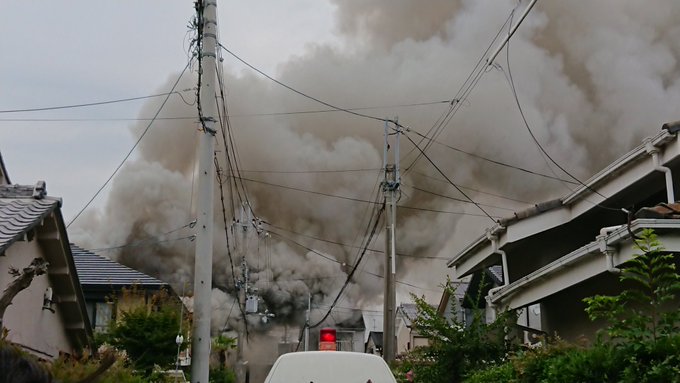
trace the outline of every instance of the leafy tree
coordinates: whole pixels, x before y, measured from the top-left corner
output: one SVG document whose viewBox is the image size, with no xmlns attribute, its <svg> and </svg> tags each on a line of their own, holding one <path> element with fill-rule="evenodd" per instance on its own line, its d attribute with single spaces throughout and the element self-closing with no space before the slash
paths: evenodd
<svg viewBox="0 0 680 383">
<path fill-rule="evenodd" d="M 163 369 L 171 366 L 175 361 L 177 353 L 176 337 L 180 332 L 180 320 L 184 320 L 181 316 L 181 303 L 163 291 L 152 296 L 147 305 L 138 305 L 122 311 L 118 320 L 111 323 L 107 333 L 102 337 L 105 341 L 118 349 L 126 352 L 133 367 L 143 371 L 148 375 L 153 369 L 155 365 Z M 189 326 L 183 325 L 183 335 L 186 339 L 185 329 Z M 182 344 L 185 348 L 188 341 Z M 134 290 L 131 294 L 137 294 Z"/>
<path fill-rule="evenodd" d="M 219 357 L 219 367 L 221 368 L 225 366 L 227 359 L 227 351 L 236 348 L 236 340 L 237 339 L 221 335 L 212 339 L 212 351 L 217 353 Z"/>
<path fill-rule="evenodd" d="M 612 340 L 635 342 L 651 341 L 655 343 L 661 338 L 677 333 L 680 316 L 679 310 L 668 310 L 664 307 L 674 300 L 680 289 L 680 276 L 677 272 L 673 254 L 665 252 L 656 235 L 651 229 L 645 229 L 634 245 L 640 252 L 631 260 L 623 264 L 619 281 L 628 283 L 632 286 L 616 296 L 595 296 L 583 300 L 587 305 L 586 312 L 592 320 L 604 319 L 610 324 L 606 331 Z"/>
<path fill-rule="evenodd" d="M 429 339 L 429 345 L 415 349 L 402 361 L 396 376 L 403 377 L 406 371 L 413 369 L 415 382 L 439 383 L 460 381 L 463 377 L 476 370 L 485 368 L 501 361 L 512 346 L 508 338 L 508 330 L 516 315 L 509 313 L 501 314 L 495 322 L 488 324 L 484 322 L 484 309 L 474 309 L 470 323 L 460 323 L 456 317 L 448 318 L 438 315 L 437 309 L 431 306 L 422 298 L 413 296 L 419 313 L 413 323 L 415 331 Z M 455 296 L 455 292 L 449 280 L 444 287 L 451 296 Z M 479 307 L 477 302 L 473 302 L 475 307 Z M 477 294 L 479 299 L 481 294 Z"/>
</svg>

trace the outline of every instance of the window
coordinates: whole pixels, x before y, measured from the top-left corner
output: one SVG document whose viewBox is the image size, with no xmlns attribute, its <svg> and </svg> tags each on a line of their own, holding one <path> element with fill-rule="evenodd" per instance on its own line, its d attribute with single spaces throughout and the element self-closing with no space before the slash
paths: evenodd
<svg viewBox="0 0 680 383">
<path fill-rule="evenodd" d="M 113 317 L 113 303 L 103 302 L 98 302 L 95 304 L 94 327 L 95 332 L 105 332 L 109 324 Z"/>
</svg>

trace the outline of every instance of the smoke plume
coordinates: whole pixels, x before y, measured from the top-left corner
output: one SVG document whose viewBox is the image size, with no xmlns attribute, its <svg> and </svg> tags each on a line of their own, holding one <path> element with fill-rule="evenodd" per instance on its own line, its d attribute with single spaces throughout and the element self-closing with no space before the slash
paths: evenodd
<svg viewBox="0 0 680 383">
<path fill-rule="evenodd" d="M 538 141 L 556 161 L 582 180 L 658 130 L 663 121 L 676 120 L 680 98 L 680 4 L 675 0 L 631 1 L 609 0 L 540 2 L 512 38 L 508 52 L 502 51 L 438 139 L 455 148 L 533 171 L 568 178 L 543 158 L 523 123 L 509 83 L 511 74 L 523 112 Z M 302 323 L 309 293 L 316 308 L 327 307 L 341 288 L 365 238 L 373 204 L 308 193 L 267 185 L 274 184 L 360 200 L 375 200 L 382 167 L 383 123 L 339 112 L 269 115 L 263 113 L 317 110 L 327 108 L 287 90 L 248 70 L 224 73 L 231 128 L 244 183 L 248 200 L 269 236 L 254 231 L 242 236 L 232 220 L 239 220 L 239 197 L 232 180 L 224 181 L 226 228 L 219 197 L 215 202 L 214 281 L 222 293 L 215 300 L 215 329 L 222 328 L 239 315 L 228 311 L 235 295 L 232 262 L 237 276 L 244 256 L 252 272 L 251 278 L 276 324 Z M 339 45 L 311 45 L 305 54 L 280 65 L 275 77 L 302 91 L 341 107 L 379 107 L 361 112 L 380 117 L 399 117 L 400 123 L 425 134 L 448 105 L 391 106 L 451 100 L 515 6 L 514 22 L 526 4 L 508 0 L 479 0 L 439 1 L 335 0 Z M 195 119 L 157 121 L 140 145 L 137 158 L 126 165 L 113 183 L 106 207 L 82 219 L 72 237 L 86 247 L 105 248 L 133 242 L 141 245 L 108 250 L 104 254 L 171 283 L 178 292 L 191 290 L 194 245 L 186 237 L 194 233 L 189 224 L 195 217 L 195 145 L 199 132 Z M 438 285 L 445 281 L 445 261 L 492 223 L 476 206 L 440 196 L 465 199 L 423 158 L 407 170 L 417 151 L 402 137 L 402 194 L 399 204 L 428 210 L 399 209 L 398 218 L 399 281 L 399 300 L 408 301 L 408 292 L 427 294 L 436 303 Z M 494 217 L 506 215 L 540 201 L 568 193 L 563 183 L 500 166 L 435 143 L 427 153 L 443 172 Z M 383 254 L 369 251 L 338 306 L 375 307 L 381 303 Z M 160 117 L 195 116 L 196 107 L 173 95 Z M 216 156 L 223 175 L 229 174 L 221 136 Z M 161 101 L 148 102 L 139 116 L 153 115 Z M 187 75 L 178 88 L 194 88 L 197 79 Z M 384 236 L 379 234 L 369 247 L 382 251 Z M 131 126 L 132 135 L 139 136 L 146 124 Z M 165 92 L 174 80 L 174 74 L 158 89 Z M 314 240 L 311 236 L 354 246 L 350 247 Z M 303 173 L 320 170 L 357 170 L 333 173 Z M 321 317 L 325 309 L 315 309 L 312 318 Z"/>
</svg>

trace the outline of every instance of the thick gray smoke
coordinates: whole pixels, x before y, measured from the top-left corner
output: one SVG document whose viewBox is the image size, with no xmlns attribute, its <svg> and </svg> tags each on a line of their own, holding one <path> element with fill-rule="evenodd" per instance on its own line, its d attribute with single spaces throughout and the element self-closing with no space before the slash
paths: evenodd
<svg viewBox="0 0 680 383">
<path fill-rule="evenodd" d="M 523 109 L 536 137 L 555 160 L 582 180 L 656 131 L 664 121 L 676 120 L 680 96 L 680 4 L 675 0 L 624 1 L 618 0 L 541 1 L 511 40 L 509 69 L 504 50 L 438 139 L 457 148 L 542 173 L 568 178 L 543 158 L 523 124 L 508 81 L 511 71 Z M 386 106 L 450 100 L 517 3 L 510 0 L 411 1 L 373 0 L 335 0 L 341 44 L 332 46 L 318 45 L 280 66 L 276 77 L 302 91 L 343 107 Z M 382 123 L 338 112 L 268 116 L 253 116 L 260 113 L 325 109 L 245 69 L 225 74 L 231 124 L 244 178 L 370 201 L 382 166 Z M 106 208 L 89 214 L 71 236 L 85 246 L 99 248 L 150 239 L 166 241 L 112 250 L 106 254 L 172 283 L 179 292 L 192 280 L 193 244 L 187 240 L 173 240 L 193 233 L 187 225 L 193 218 L 192 185 L 198 125 L 192 120 L 164 120 L 153 127 L 140 146 L 137 159 L 126 165 L 114 181 Z M 254 281 L 277 323 L 301 323 L 308 293 L 312 294 L 315 305 L 328 305 L 340 288 L 359 250 L 304 238 L 275 227 L 351 245 L 361 245 L 372 204 L 332 198 L 245 181 L 248 197 L 258 217 L 273 225 L 270 237 L 251 236 L 230 244 L 235 269 L 245 253 Z M 400 258 L 398 279 L 433 290 L 446 278 L 445 260 L 475 237 L 492 222 L 475 206 L 418 191 L 414 187 L 457 198 L 463 198 L 422 158 L 404 176 L 400 204 L 469 215 L 400 209 L 398 216 L 398 252 L 413 256 Z M 495 217 L 568 192 L 565 184 L 482 161 L 436 144 L 427 152 L 440 168 Z M 339 306 L 368 308 L 381 302 L 382 280 L 370 273 L 382 274 L 382 254 L 370 251 Z M 376 116 L 398 116 L 400 122 L 425 134 L 448 105 L 440 104 L 427 106 L 385 107 L 363 111 Z M 233 295 L 233 282 L 219 197 L 215 202 L 215 284 Z M 173 96 L 161 116 L 193 116 L 196 108 Z M 224 325 L 234 298 L 223 293 L 215 302 L 216 327 Z M 269 173 L 252 171 L 309 171 L 326 169 L 376 169 L 341 173 Z M 233 230 L 232 189 L 226 181 L 227 232 Z M 408 290 L 438 298 L 436 292 L 400 285 L 399 298 L 406 302 Z M 146 118 L 158 108 L 159 101 L 149 103 L 140 114 Z M 290 237 L 323 255 L 302 248 L 274 233 Z M 224 146 L 220 138 L 219 165 L 225 173 Z M 196 78 L 185 77 L 179 88 L 193 88 Z M 382 249 L 384 240 L 381 234 L 370 247 Z M 413 148 L 402 138 L 402 155 Z M 417 153 L 412 151 L 401 165 L 407 166 Z M 131 128 L 136 137 L 144 127 L 142 123 Z M 159 88 L 166 91 L 173 78 Z M 525 5 L 519 4 L 514 20 Z"/>
</svg>

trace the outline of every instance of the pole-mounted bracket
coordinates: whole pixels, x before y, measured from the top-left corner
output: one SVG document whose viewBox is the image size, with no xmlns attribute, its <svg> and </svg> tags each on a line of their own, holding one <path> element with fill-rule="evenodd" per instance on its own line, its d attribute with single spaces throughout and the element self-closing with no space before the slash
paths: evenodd
<svg viewBox="0 0 680 383">
<path fill-rule="evenodd" d="M 212 135 L 216 135 L 216 130 L 211 127 L 210 127 L 205 123 L 214 123 L 217 121 L 212 117 L 200 117 L 201 124 L 205 132 L 206 132 Z"/>
</svg>

